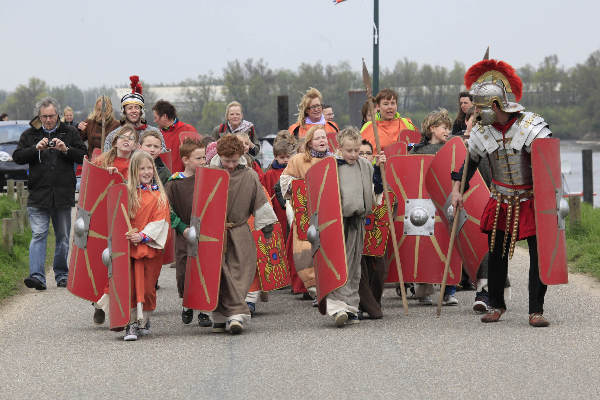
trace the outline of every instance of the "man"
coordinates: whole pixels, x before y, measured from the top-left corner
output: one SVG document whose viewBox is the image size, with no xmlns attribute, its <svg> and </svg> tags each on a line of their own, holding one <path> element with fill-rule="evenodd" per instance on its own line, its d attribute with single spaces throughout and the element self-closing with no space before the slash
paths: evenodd
<svg viewBox="0 0 600 400">
<path fill-rule="evenodd" d="M 8 115 L 7 113 L 4 113 L 0 114 L 0 121 L 6 121 L 10 120 L 8 119 Z"/>
<path fill-rule="evenodd" d="M 547 286 L 542 283 L 539 276 L 531 161 L 531 146 L 534 139 L 552 136 L 547 123 L 538 115 L 526 111 L 522 105 L 508 101 L 507 92 L 514 94 L 516 102 L 521 99 L 522 82 L 511 66 L 501 61 L 485 60 L 472 66 L 465 74 L 465 84 L 473 96 L 477 123 L 472 129 L 468 140 L 469 156 L 467 183 L 475 171 L 481 159 L 485 157 L 489 159 L 492 174 L 491 195 L 481 218 L 481 231 L 488 233 L 490 246 L 488 269 L 489 312 L 480 319 L 485 323 L 497 322 L 505 311 L 504 288 L 507 276 L 508 259 L 517 240 L 527 239 L 530 257 L 529 286 L 529 325 L 536 327 L 544 327 L 550 325 L 543 315 L 543 304 Z M 452 173 L 453 184 L 452 203 L 454 207 L 461 206 L 463 199 L 459 192 L 462 170 L 458 173 Z"/>
<path fill-rule="evenodd" d="M 164 100 L 159 100 L 153 107 L 154 122 L 158 125 L 163 135 L 166 146 L 171 151 L 172 157 L 172 171 L 182 171 L 185 169 L 179 153 L 179 148 L 181 144 L 180 133 L 189 132 L 197 133 L 196 129 L 192 126 L 181 121 L 177 118 L 176 109 L 172 104 Z"/>
<path fill-rule="evenodd" d="M 139 137 L 141 138 L 144 132 L 152 130 L 157 131 L 162 136 L 156 128 L 148 126 L 144 117 L 144 98 L 142 94 L 142 87 L 139 81 L 139 77 L 135 75 L 130 77 L 132 92 L 124 95 L 121 100 L 122 113 L 121 124 L 129 123 L 135 126 Z M 104 151 L 110 150 L 112 143 L 112 139 L 120 127 L 118 127 L 107 135 L 104 144 Z M 163 138 L 161 152 L 167 152 Z"/>
<path fill-rule="evenodd" d="M 55 99 L 47 97 L 36 104 L 35 112 L 36 116 L 31 124 L 33 126 L 22 133 L 17 147 L 13 154 L 13 160 L 18 164 L 29 164 L 28 203 L 28 212 L 32 235 L 29 251 L 30 275 L 23 281 L 27 287 L 42 290 L 46 289 L 45 267 L 46 244 L 50 218 L 54 229 L 56 241 L 53 266 L 57 287 L 66 287 L 68 275 L 67 259 L 69 244 L 69 235 L 71 224 L 71 209 L 74 205 L 74 197 L 76 180 L 74 170 L 74 163 L 82 163 L 87 150 L 80 137 L 76 128 L 60 122 L 58 113 L 59 107 Z"/>
<path fill-rule="evenodd" d="M 334 108 L 330 105 L 324 105 L 323 108 L 323 115 L 326 121 L 334 121 L 335 115 L 333 109 Z"/>
</svg>

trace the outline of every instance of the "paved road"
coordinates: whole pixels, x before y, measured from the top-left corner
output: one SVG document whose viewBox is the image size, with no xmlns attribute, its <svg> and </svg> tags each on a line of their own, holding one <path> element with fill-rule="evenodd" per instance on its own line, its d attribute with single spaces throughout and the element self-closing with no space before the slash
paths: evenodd
<svg viewBox="0 0 600 400">
<path fill-rule="evenodd" d="M 161 277 L 157 311 L 153 319 L 153 336 L 133 342 L 123 342 L 121 335 L 92 324 L 92 306 L 62 289 L 51 287 L 45 292 L 27 291 L 0 306 L 0 399 L 106 398 L 167 399 L 441 399 L 600 399 L 600 336 L 599 297 L 579 283 L 549 288 L 545 313 L 554 325 L 546 329 L 533 329 L 527 323 L 525 266 L 527 259 L 525 251 L 517 249 L 510 270 L 514 296 L 501 323 L 482 325 L 470 309 L 474 292 L 459 293 L 460 307 L 443 308 L 442 318 L 435 318 L 435 308 L 411 304 L 409 315 L 403 316 L 400 300 L 391 289 L 385 292 L 385 318 L 339 329 L 306 302 L 291 296 L 287 290 L 272 294 L 269 303 L 258 303 L 259 313 L 242 335 L 212 334 L 209 329 L 181 323 L 173 269 L 164 269 Z"/>
</svg>

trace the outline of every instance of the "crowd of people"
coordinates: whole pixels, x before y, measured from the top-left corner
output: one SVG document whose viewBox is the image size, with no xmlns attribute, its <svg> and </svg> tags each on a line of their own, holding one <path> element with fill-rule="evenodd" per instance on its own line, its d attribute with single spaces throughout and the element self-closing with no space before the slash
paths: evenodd
<svg viewBox="0 0 600 400">
<path fill-rule="evenodd" d="M 548 326 L 542 311 L 546 286 L 539 281 L 530 173 L 514 176 L 505 172 L 506 167 L 498 155 L 508 154 L 520 163 L 521 171 L 532 170 L 527 157 L 534 139 L 552 134 L 541 117 L 533 120 L 520 104 L 508 101 L 507 93 L 513 93 L 517 101 L 521 96 L 513 70 L 492 61 L 469 68 L 465 80 L 471 91 L 458 94 L 458 118 L 452 123 L 447 110 L 433 110 L 424 120 L 420 128 L 398 112 L 398 95 L 393 89 L 383 89 L 362 108 L 363 126 L 339 128 L 334 119 L 333 107 L 324 104 L 320 91 L 310 87 L 298 103 L 298 120 L 274 139 L 272 164 L 262 167 L 256 158 L 260 151 L 259 136 L 253 123 L 244 119 L 243 106 L 235 100 L 227 105 L 223 122 L 208 135 L 199 134 L 194 127 L 179 120 L 174 105 L 161 99 L 151 107 L 157 128 L 147 125 L 144 99 L 138 77 L 132 77 L 132 91 L 121 98 L 121 118 L 116 118 L 109 97 L 99 97 L 86 120 L 74 125 L 72 108 L 66 107 L 60 119 L 58 103 L 49 97 L 39 102 L 34 115 L 40 123 L 25 131 L 13 156 L 15 162 L 30 165 L 28 209 L 33 235 L 30 247 L 30 276 L 24 280 L 27 287 L 46 290 L 44 267 L 47 232 L 51 218 L 57 238 L 53 267 L 57 286 L 66 288 L 69 272 L 67 258 L 75 184 L 75 167 L 86 157 L 91 163 L 119 176 L 127 183 L 131 229 L 123 239 L 130 242 L 133 282 L 144 287 L 141 299 L 132 289 L 131 319 L 124 329 L 126 342 L 151 333 L 150 316 L 156 305 L 156 290 L 169 239 L 173 241 L 178 297 L 184 299 L 194 191 L 212 189 L 197 186 L 195 175 L 204 168 L 224 169 L 229 177 L 224 245 L 217 307 L 210 314 L 201 309 L 197 315 L 199 325 L 220 332 L 241 333 L 256 310 L 259 297 L 266 297 L 258 285 L 256 243 L 251 231 L 261 231 L 266 240 L 271 240 L 276 223 L 280 226 L 284 241 L 280 250 L 286 250 L 292 292 L 314 302 L 338 327 L 384 316 L 381 300 L 388 273 L 388 254 L 379 257 L 363 254 L 366 216 L 376 207 L 396 207 L 383 201 L 383 176 L 387 155 L 380 149 L 398 142 L 402 131 L 420 132 L 421 141 L 408 144 L 409 155 L 436 154 L 453 135 L 460 135 L 468 145 L 468 181 L 478 168 L 492 193 L 481 221 L 481 230 L 489 235 L 490 249 L 475 277 L 464 274 L 458 288 L 477 288 L 473 309 L 484 314 L 482 322 L 497 322 L 506 310 L 504 289 L 509 286 L 507 273 L 508 249 L 515 240 L 527 239 L 531 257 L 529 323 L 533 326 Z M 314 245 L 297 223 L 299 209 L 294 209 L 292 187 L 318 163 L 333 158 L 336 164 L 346 257 L 347 281 L 319 299 Z M 409 296 L 423 304 L 432 304 L 433 282 L 406 283 Z M 103 324 L 109 308 L 108 283 L 94 304 L 94 323 Z M 452 203 L 455 209 L 462 206 L 461 171 L 453 173 Z M 443 295 L 444 306 L 458 305 L 455 285 L 448 285 Z M 195 311 L 182 305 L 181 318 L 184 324 L 192 323 Z M 528 136 L 517 143 L 517 131 Z M 170 162 L 160 156 L 170 152 Z M 141 306 L 142 316 L 134 311 Z"/>
</svg>

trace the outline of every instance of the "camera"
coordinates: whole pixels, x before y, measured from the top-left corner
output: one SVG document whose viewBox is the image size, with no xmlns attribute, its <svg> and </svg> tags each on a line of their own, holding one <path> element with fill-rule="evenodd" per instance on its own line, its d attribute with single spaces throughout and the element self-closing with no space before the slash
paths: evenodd
<svg viewBox="0 0 600 400">
<path fill-rule="evenodd" d="M 51 148 L 55 147 L 56 146 L 56 142 L 55 141 L 51 141 L 48 143 L 48 147 Z"/>
</svg>

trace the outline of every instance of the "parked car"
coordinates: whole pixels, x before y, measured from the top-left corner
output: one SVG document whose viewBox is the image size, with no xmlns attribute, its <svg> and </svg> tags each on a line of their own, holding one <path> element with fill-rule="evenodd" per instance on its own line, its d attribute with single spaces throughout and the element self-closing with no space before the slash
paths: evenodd
<svg viewBox="0 0 600 400">
<path fill-rule="evenodd" d="M 12 155 L 18 144 L 21 134 L 30 127 L 29 121 L 21 120 L 13 121 L 0 121 L 0 191 L 5 191 L 6 182 L 8 179 L 23 180 L 28 180 L 28 165 L 18 165 L 12 160 Z"/>
</svg>

